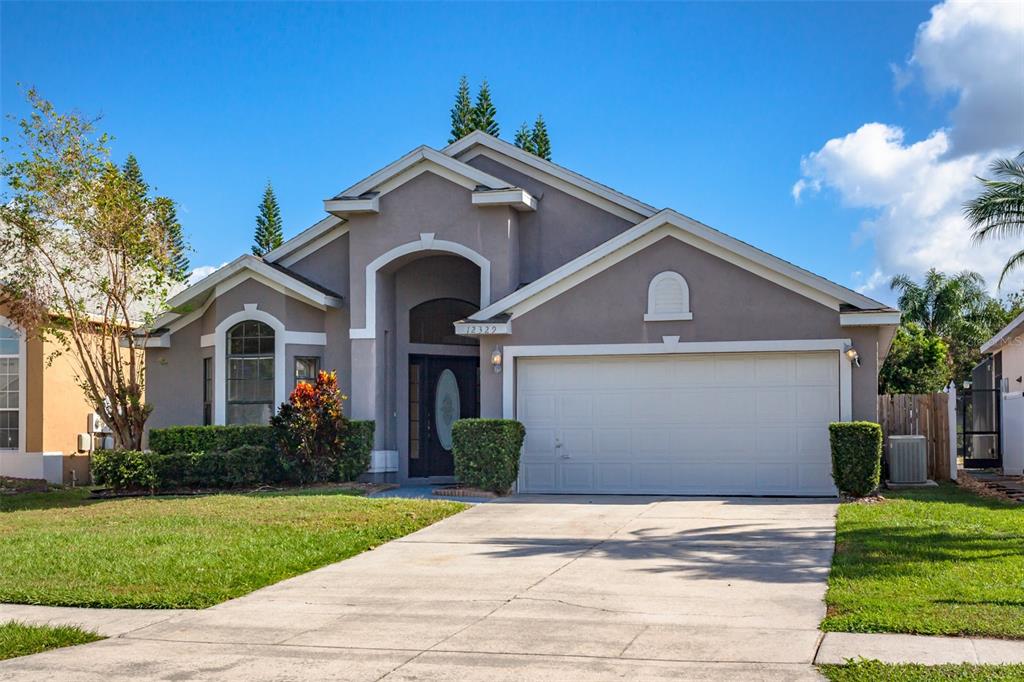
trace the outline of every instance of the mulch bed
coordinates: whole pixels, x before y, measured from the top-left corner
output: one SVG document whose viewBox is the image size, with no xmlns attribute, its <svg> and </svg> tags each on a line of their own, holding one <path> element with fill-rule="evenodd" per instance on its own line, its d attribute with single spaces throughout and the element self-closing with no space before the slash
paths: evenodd
<svg viewBox="0 0 1024 682">
<path fill-rule="evenodd" d="M 397 484 L 381 483 L 364 483 L 355 482 L 343 484 L 328 483 L 300 486 L 263 486 L 247 488 L 188 488 L 156 491 L 140 490 L 132 491 L 98 488 L 93 490 L 90 499 L 109 499 L 143 497 L 182 496 L 204 496 L 222 494 L 240 494 L 274 492 L 286 492 L 303 490 L 329 492 L 347 490 L 358 490 L 368 495 L 377 492 L 397 488 Z"/>
<path fill-rule="evenodd" d="M 1001 476 L 993 480 L 983 480 L 975 477 L 966 471 L 960 470 L 957 475 L 957 483 L 961 486 L 983 496 L 995 498 L 1018 503 L 1024 503 L 1024 491 L 1019 488 L 1024 481 L 1024 477 L 1014 476 Z"/>
<path fill-rule="evenodd" d="M 48 482 L 44 479 L 30 479 L 7 477 L 0 477 L 0 495 L 10 495 L 22 493 L 39 492 L 46 492 L 49 488 Z"/>
<path fill-rule="evenodd" d="M 457 497 L 497 498 L 499 495 L 493 492 L 471 487 L 459 486 L 446 486 L 433 489 L 433 494 L 438 496 Z"/>
</svg>

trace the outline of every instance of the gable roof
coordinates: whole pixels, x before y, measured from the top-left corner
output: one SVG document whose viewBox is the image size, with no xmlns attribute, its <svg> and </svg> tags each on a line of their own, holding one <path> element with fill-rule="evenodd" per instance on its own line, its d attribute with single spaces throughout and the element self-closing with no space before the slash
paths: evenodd
<svg viewBox="0 0 1024 682">
<path fill-rule="evenodd" d="M 260 257 L 244 254 L 171 297 L 167 302 L 168 311 L 160 315 L 152 325 L 155 330 L 176 323 L 180 318 L 189 317 L 199 310 L 205 310 L 206 305 L 218 294 L 218 286 L 231 286 L 253 278 L 292 297 L 318 308 L 338 307 L 342 306 L 342 296 L 278 264 L 267 263 Z"/>
<path fill-rule="evenodd" d="M 689 218 L 671 209 L 664 209 L 645 221 L 597 246 L 593 249 L 477 312 L 469 319 L 480 321 L 489 320 L 500 314 L 521 314 L 611 266 L 647 244 L 644 240 L 651 241 L 666 236 L 673 236 L 715 255 L 774 281 L 779 284 L 837 310 L 844 304 L 863 310 L 892 311 L 881 303 L 817 275 Z"/>
<path fill-rule="evenodd" d="M 999 348 L 1007 341 L 1018 335 L 1021 327 L 1024 322 L 1024 311 L 994 335 L 980 347 L 980 352 L 985 353 L 990 352 Z"/>
<path fill-rule="evenodd" d="M 475 131 L 442 149 L 444 154 L 454 158 L 471 158 L 472 150 L 477 147 L 488 149 L 516 162 L 517 170 L 542 182 L 551 184 L 552 179 L 559 181 L 590 195 L 592 204 L 595 197 L 626 210 L 629 214 L 621 216 L 636 222 L 655 215 L 659 210 L 652 206 L 564 167 L 525 151 L 507 142 L 481 131 Z"/>
</svg>

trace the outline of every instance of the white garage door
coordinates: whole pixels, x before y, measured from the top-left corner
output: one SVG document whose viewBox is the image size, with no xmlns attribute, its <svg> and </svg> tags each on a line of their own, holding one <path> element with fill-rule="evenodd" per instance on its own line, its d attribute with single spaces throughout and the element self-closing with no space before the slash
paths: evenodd
<svg viewBox="0 0 1024 682">
<path fill-rule="evenodd" d="M 521 492 L 785 495 L 833 495 L 827 424 L 839 418 L 838 352 L 791 353 L 749 353 L 558 358 L 522 358 L 517 361 L 517 416 L 528 430 L 521 462 L 520 488 Z"/>
</svg>

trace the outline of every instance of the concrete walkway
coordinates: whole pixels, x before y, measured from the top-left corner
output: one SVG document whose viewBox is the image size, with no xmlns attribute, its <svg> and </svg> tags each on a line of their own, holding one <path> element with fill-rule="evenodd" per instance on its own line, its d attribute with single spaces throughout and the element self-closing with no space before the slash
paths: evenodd
<svg viewBox="0 0 1024 682">
<path fill-rule="evenodd" d="M 203 611 L 181 614 L 112 639 L 0 663 L 0 680 L 214 679 L 475 680 L 574 679 L 820 680 L 812 664 L 822 634 L 816 629 L 824 613 L 823 598 L 834 542 L 834 500 L 573 497 L 518 497 L 480 506 L 374 550 Z"/>
<path fill-rule="evenodd" d="M 179 616 L 198 612 L 194 610 L 151 609 L 111 609 L 60 607 L 8 604 L 0 604 L 0 622 L 17 621 L 29 624 L 44 625 L 70 625 L 93 631 L 106 637 L 117 637 Z"/>
<path fill-rule="evenodd" d="M 974 664 L 1024 664 L 1024 641 L 978 638 L 922 636 L 895 634 L 843 633 L 831 632 L 825 634 L 815 660 L 817 664 L 841 664 L 852 658 L 876 659 L 885 663 L 915 663 L 930 665 L 969 663 Z"/>
</svg>

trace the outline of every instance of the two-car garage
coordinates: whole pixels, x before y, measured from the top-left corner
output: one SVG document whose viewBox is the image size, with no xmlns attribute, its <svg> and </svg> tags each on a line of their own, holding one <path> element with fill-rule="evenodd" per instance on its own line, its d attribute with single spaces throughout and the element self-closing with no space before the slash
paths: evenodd
<svg viewBox="0 0 1024 682">
<path fill-rule="evenodd" d="M 827 424 L 840 418 L 842 353 L 832 349 L 808 352 L 752 352 L 522 357 L 515 363 L 515 414 L 527 429 L 520 470 L 519 491 L 529 493 L 595 493 L 741 495 L 833 495 Z"/>
</svg>

